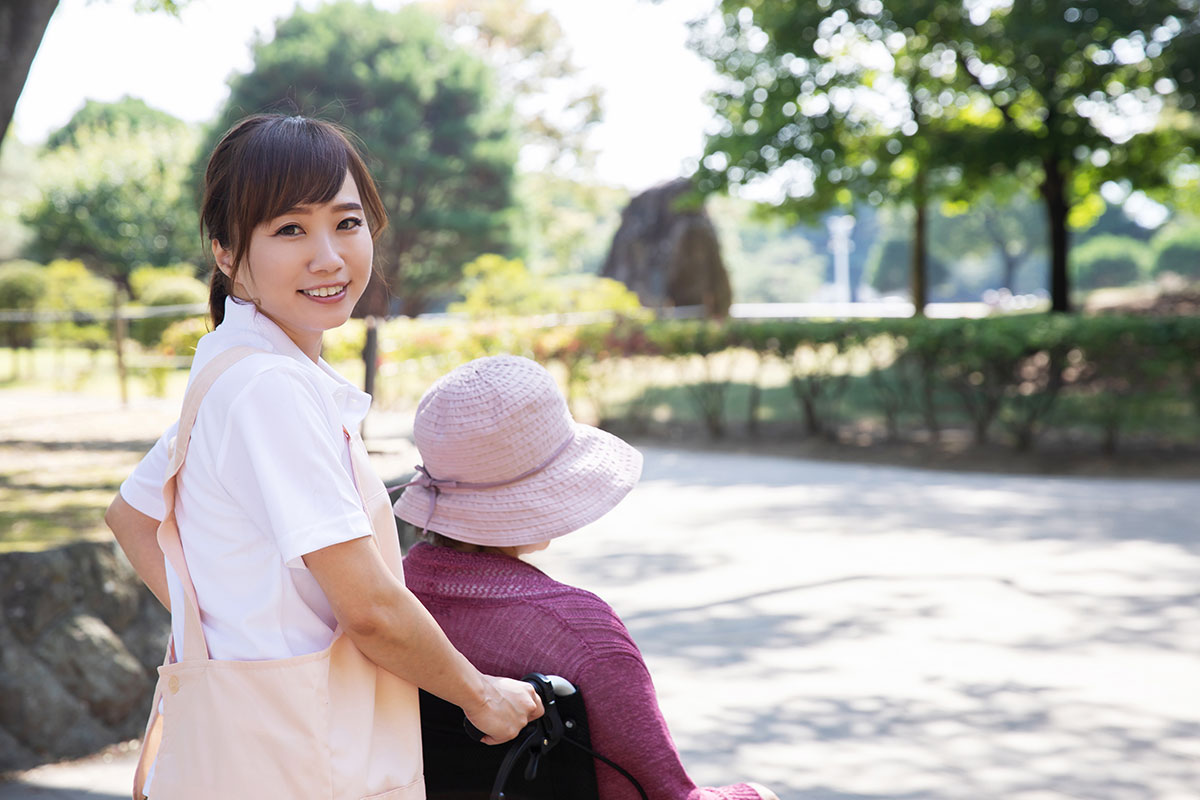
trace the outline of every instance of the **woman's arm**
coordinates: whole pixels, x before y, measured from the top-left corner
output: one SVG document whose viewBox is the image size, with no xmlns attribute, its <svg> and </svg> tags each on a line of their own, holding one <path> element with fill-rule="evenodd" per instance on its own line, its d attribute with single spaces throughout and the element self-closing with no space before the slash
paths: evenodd
<svg viewBox="0 0 1200 800">
<path fill-rule="evenodd" d="M 135 509 L 118 493 L 106 511 L 104 519 L 133 567 L 139 576 L 163 606 L 170 611 L 170 602 L 166 577 L 164 557 L 155 537 L 160 521 Z"/>
<path fill-rule="evenodd" d="M 387 568 L 374 542 L 367 536 L 305 554 L 303 560 L 329 600 L 335 616 L 355 645 L 376 664 L 441 698 L 461 707 L 474 725 L 489 735 L 482 741 L 493 745 L 513 739 L 530 720 L 542 715 L 541 703 L 531 686 L 523 682 L 481 674 L 455 649 L 432 617 L 410 591 Z"/>
</svg>

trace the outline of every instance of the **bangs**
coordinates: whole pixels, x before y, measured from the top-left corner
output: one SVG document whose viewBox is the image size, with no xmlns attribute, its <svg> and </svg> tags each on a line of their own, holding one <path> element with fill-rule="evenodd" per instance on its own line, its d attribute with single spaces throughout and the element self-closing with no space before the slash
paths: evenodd
<svg viewBox="0 0 1200 800">
<path fill-rule="evenodd" d="M 241 196 L 234 200 L 233 207 L 241 211 L 238 227 L 239 239 L 249 236 L 255 227 L 298 206 L 323 204 L 331 200 L 342 186 L 350 165 L 346 141 L 325 126 L 308 124 L 309 120 L 299 117 L 282 117 L 263 127 L 246 142 L 243 174 L 238 182 Z"/>
</svg>

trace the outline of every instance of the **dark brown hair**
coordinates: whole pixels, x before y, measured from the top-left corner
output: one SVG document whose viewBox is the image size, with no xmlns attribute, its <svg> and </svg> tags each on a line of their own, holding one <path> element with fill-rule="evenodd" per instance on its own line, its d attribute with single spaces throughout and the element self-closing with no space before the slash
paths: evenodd
<svg viewBox="0 0 1200 800">
<path fill-rule="evenodd" d="M 210 280 L 209 308 L 214 328 L 223 321 L 225 299 L 232 293 L 233 277 L 245 263 L 254 228 L 296 206 L 326 203 L 338 193 L 348 170 L 356 183 L 372 238 L 376 240 L 387 224 L 387 217 L 374 182 L 352 141 L 353 135 L 335 123 L 299 116 L 264 114 L 244 118 L 226 132 L 211 154 L 206 171 L 201 212 L 201 229 L 206 241 L 214 240 L 233 253 L 232 276 L 226 276 L 215 263 Z"/>
</svg>

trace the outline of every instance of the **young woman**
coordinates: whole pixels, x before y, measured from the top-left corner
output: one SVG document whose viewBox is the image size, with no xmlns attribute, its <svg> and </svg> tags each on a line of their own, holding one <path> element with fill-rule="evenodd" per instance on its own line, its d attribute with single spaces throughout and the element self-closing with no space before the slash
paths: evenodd
<svg viewBox="0 0 1200 800">
<path fill-rule="evenodd" d="M 322 333 L 345 323 L 372 274 L 373 241 L 387 222 L 375 185 L 347 136 L 332 124 L 307 118 L 261 115 L 245 119 L 229 130 L 212 153 L 205 176 L 202 225 L 214 258 L 210 305 L 214 329 L 198 344 L 182 415 L 122 486 L 105 519 L 142 579 L 172 613 L 172 647 L 161 675 L 135 788 L 135 798 L 247 797 L 422 798 L 416 686 L 460 706 L 491 744 L 507 741 L 541 710 L 528 684 L 481 674 L 454 648 L 403 582 L 394 524 L 385 489 L 369 467 L 358 429 L 371 401 L 320 359 Z"/>
<path fill-rule="evenodd" d="M 612 608 L 592 593 L 555 581 L 520 558 L 603 516 L 623 499 L 641 476 L 642 457 L 635 449 L 611 434 L 574 422 L 552 376 L 535 362 L 512 355 L 473 360 L 438 380 L 420 400 L 414 424 L 414 437 L 423 461 L 418 476 L 395 504 L 396 515 L 425 531 L 426 542 L 416 544 L 404 559 L 408 585 L 443 627 L 452 642 L 475 664 L 496 674 L 518 676 L 534 672 L 563 676 L 579 689 L 586 709 L 592 749 L 627 769 L 654 800 L 778 800 L 773 792 L 757 784 L 742 783 L 713 788 L 698 788 L 684 770 L 661 713 L 648 670 L 634 641 Z M 599 762 L 596 772 L 600 800 L 638 800 L 632 783 Z"/>
</svg>

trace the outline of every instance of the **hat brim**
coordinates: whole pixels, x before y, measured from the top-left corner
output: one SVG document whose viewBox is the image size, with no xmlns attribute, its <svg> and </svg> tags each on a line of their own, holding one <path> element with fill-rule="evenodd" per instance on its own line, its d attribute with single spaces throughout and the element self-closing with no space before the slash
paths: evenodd
<svg viewBox="0 0 1200 800">
<path fill-rule="evenodd" d="M 642 454 L 617 437 L 591 426 L 575 423 L 572 443 L 543 470 L 519 482 L 492 489 L 443 489 L 437 497 L 433 516 L 429 515 L 432 490 L 418 485 L 407 487 L 393 506 L 396 516 L 414 525 L 432 531 L 456 540 L 484 546 L 518 546 L 551 540 L 576 530 L 596 520 L 616 506 L 636 484 L 642 472 Z"/>
</svg>

